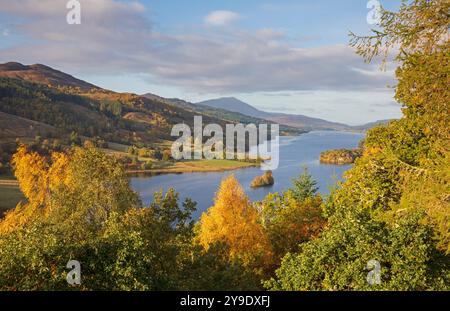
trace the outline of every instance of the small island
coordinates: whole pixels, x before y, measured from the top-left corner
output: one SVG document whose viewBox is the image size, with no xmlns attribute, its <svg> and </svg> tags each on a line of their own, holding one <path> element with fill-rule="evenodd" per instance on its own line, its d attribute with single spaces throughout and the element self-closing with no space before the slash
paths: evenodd
<svg viewBox="0 0 450 311">
<path fill-rule="evenodd" d="M 253 179 L 250 186 L 253 188 L 268 187 L 274 185 L 274 180 L 273 176 L 272 171 L 266 171 L 262 176 L 258 176 Z"/>
<path fill-rule="evenodd" d="M 325 164 L 341 165 L 352 164 L 354 163 L 356 159 L 362 156 L 362 149 L 359 148 L 355 149 L 342 149 L 330 150 L 320 153 L 320 163 Z"/>
</svg>

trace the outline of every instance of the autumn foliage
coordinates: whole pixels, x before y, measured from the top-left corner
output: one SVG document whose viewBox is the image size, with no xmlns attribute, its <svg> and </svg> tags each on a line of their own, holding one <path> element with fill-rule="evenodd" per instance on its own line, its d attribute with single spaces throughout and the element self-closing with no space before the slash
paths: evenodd
<svg viewBox="0 0 450 311">
<path fill-rule="evenodd" d="M 258 268 L 263 267 L 270 263 L 272 254 L 271 246 L 267 235 L 263 227 L 260 223 L 260 218 L 257 209 L 252 205 L 235 177 L 232 175 L 223 180 L 217 193 L 215 199 L 215 204 L 205 213 L 201 216 L 198 229 L 198 239 L 201 245 L 207 249 L 212 245 L 216 243 L 225 243 L 229 248 L 229 254 L 230 258 L 240 258 L 248 267 Z"/>
</svg>

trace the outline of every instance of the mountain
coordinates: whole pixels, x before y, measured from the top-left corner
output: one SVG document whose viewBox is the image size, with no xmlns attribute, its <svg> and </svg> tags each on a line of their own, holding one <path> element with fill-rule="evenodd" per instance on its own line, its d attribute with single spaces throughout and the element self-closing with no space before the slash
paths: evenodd
<svg viewBox="0 0 450 311">
<path fill-rule="evenodd" d="M 384 125 L 386 125 L 392 121 L 396 120 L 394 119 L 388 119 L 384 120 L 380 120 L 362 125 L 357 126 L 353 126 L 352 128 L 357 131 L 366 131 L 377 126 Z"/>
<path fill-rule="evenodd" d="M 317 130 L 327 130 L 344 131 L 351 130 L 351 127 L 345 124 L 327 121 L 322 119 L 310 117 L 302 115 L 296 115 L 277 113 L 272 113 L 270 117 L 267 118 L 268 120 L 293 127 L 300 128 L 310 131 Z"/>
<path fill-rule="evenodd" d="M 250 116 L 264 119 L 291 127 L 297 128 L 309 131 L 310 130 L 351 130 L 350 126 L 340 123 L 332 122 L 317 118 L 314 118 L 302 115 L 295 115 L 279 113 L 272 113 L 259 110 L 252 106 L 238 99 L 231 97 L 226 97 L 224 98 L 213 99 L 197 103 L 196 105 L 213 107 L 219 109 L 224 109 Z"/>
<path fill-rule="evenodd" d="M 200 106 L 178 99 L 167 99 L 153 94 L 139 95 L 128 93 L 119 93 L 104 89 L 74 77 L 66 73 L 41 64 L 25 65 L 15 62 L 0 64 L 0 151 L 2 144 L 14 142 L 18 138 L 29 141 L 39 137 L 59 140 L 64 144 L 70 144 L 70 140 L 74 133 L 83 138 L 93 138 L 125 145 L 163 145 L 176 138 L 170 135 L 173 125 L 183 123 L 193 127 L 194 116 L 202 115 L 204 124 L 216 123 L 223 127 L 230 123 L 267 123 L 267 121 L 233 112 L 204 106 Z M 285 126 L 281 128 L 282 134 L 295 135 L 303 131 Z"/>
<path fill-rule="evenodd" d="M 310 130 L 325 129 L 347 129 L 346 125 L 303 116 L 264 112 L 233 98 L 225 98 L 196 105 L 180 99 L 170 99 L 151 94 L 139 95 L 128 93 L 119 93 L 104 89 L 92 84 L 76 78 L 71 75 L 41 64 L 25 65 L 14 62 L 0 64 L 0 143 L 15 141 L 16 138 L 33 139 L 37 136 L 58 139 L 66 143 L 74 132 L 85 138 L 99 138 L 106 141 L 129 145 L 146 145 L 174 140 L 170 133 L 175 124 L 183 123 L 193 127 L 194 116 L 202 115 L 205 124 L 216 123 L 223 127 L 230 123 L 280 123 L 281 134 L 294 135 Z"/>
<path fill-rule="evenodd" d="M 146 145 L 175 139 L 170 135 L 172 127 L 176 124 L 184 123 L 193 126 L 194 116 L 200 113 L 167 102 L 161 98 L 148 98 L 128 93 L 118 93 L 104 89 L 47 66 L 38 64 L 26 66 L 19 63 L 10 62 L 5 64 L 0 64 L 0 113 L 2 111 L 0 127 L 0 143 L 13 141 L 19 137 L 33 140 L 35 135 L 45 138 L 56 138 L 66 143 L 73 132 L 88 138 L 98 137 L 104 140 L 128 145 L 137 144 L 142 144 Z M 212 115 L 203 114 L 204 123 L 216 123 L 222 126 L 230 122 Z"/>
<path fill-rule="evenodd" d="M 145 97 L 149 99 L 154 99 L 159 100 L 164 102 L 187 110 L 197 114 L 207 115 L 221 119 L 225 120 L 232 123 L 240 123 L 247 124 L 251 123 L 256 125 L 269 123 L 279 123 L 275 121 L 270 121 L 261 117 L 257 117 L 248 115 L 242 113 L 206 105 L 200 105 L 191 103 L 180 99 L 174 98 L 164 98 L 154 94 L 148 93 L 141 96 Z M 296 135 L 306 132 L 298 128 L 286 125 L 281 125 L 280 128 L 281 135 Z M 248 104 L 249 109 L 258 110 L 249 105 Z"/>
<path fill-rule="evenodd" d="M 36 83 L 43 84 L 54 87 L 66 87 L 77 88 L 82 91 L 99 90 L 100 88 L 94 85 L 78 79 L 70 75 L 41 64 L 25 65 L 15 62 L 8 62 L 10 63 L 0 64 L 0 77 L 9 78 L 14 78 Z"/>
<path fill-rule="evenodd" d="M 233 112 L 237 112 L 249 116 L 266 119 L 271 116 L 271 114 L 257 109 L 254 107 L 236 98 L 232 97 L 222 97 L 224 98 L 213 99 L 197 103 L 197 105 L 213 107 L 215 108 L 228 110 Z"/>
</svg>

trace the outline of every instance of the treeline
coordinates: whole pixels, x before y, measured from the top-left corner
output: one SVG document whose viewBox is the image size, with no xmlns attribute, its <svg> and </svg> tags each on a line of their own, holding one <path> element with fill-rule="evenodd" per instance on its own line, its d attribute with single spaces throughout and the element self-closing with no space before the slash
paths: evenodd
<svg viewBox="0 0 450 311">
<path fill-rule="evenodd" d="M 0 93 L 1 111 L 28 119 L 54 126 L 64 133 L 69 133 L 75 130 L 78 134 L 90 137 L 98 135 L 105 135 L 112 134 L 115 128 L 114 121 L 106 115 L 99 113 L 94 113 L 98 110 L 96 103 L 80 96 L 67 94 L 62 93 L 42 85 L 30 83 L 22 80 L 4 78 L 0 78 Z"/>
<path fill-rule="evenodd" d="M 113 93 L 104 91 L 95 93 L 79 94 L 72 89 L 53 88 L 42 84 L 33 83 L 23 80 L 8 78 L 0 78 L 0 111 L 35 121 L 54 126 L 59 136 L 67 135 L 74 131 L 80 136 L 91 137 L 99 136 L 104 140 L 121 143 L 142 143 L 147 144 L 152 143 L 159 139 L 170 139 L 169 123 L 184 123 L 188 118 L 179 109 L 163 104 L 154 102 L 134 95 Z M 150 116 L 156 115 L 163 121 L 167 118 L 165 126 L 140 122 L 136 120 L 129 120 L 123 117 L 130 112 L 137 112 L 146 114 Z"/>
<path fill-rule="evenodd" d="M 400 65 L 395 72 L 398 80 L 395 97 L 403 107 L 404 117 L 385 126 L 378 127 L 368 132 L 364 147 L 364 154 L 346 174 L 346 181 L 330 195 L 324 210 L 328 225 L 317 238 L 302 245 L 299 252 L 287 254 L 273 279 L 265 284 L 271 289 L 292 290 L 450 290 L 450 208 L 448 183 L 450 179 L 449 120 L 450 91 L 448 87 L 449 83 L 450 46 L 448 28 L 450 2 L 443 0 L 430 1 L 416 0 L 409 2 L 403 2 L 398 12 L 383 11 L 379 30 L 371 36 L 361 37 L 352 34 L 351 44 L 366 61 L 396 52 L 396 60 Z M 374 262 L 378 263 L 380 280 L 372 285 L 366 279 L 369 269 L 374 269 Z"/>
<path fill-rule="evenodd" d="M 124 94 L 95 89 L 85 94 L 76 88 L 64 87 L 52 87 L 42 84 L 29 82 L 24 80 L 9 78 L 0 78 L 0 111 L 27 119 L 53 126 L 57 129 L 56 134 L 61 138 L 75 131 L 78 135 L 90 138 L 98 136 L 105 140 L 125 144 L 140 144 L 149 145 L 162 140 L 173 140 L 170 134 L 170 130 L 174 124 L 184 123 L 193 126 L 194 113 L 176 106 L 132 94 Z M 224 126 L 229 121 L 219 119 L 215 116 L 204 115 L 202 120 L 206 123 L 216 123 Z"/>
<path fill-rule="evenodd" d="M 255 205 L 250 202 L 234 177 L 224 180 L 215 200 L 215 204 L 196 224 L 190 219 L 196 204 L 190 200 L 180 202 L 174 190 L 155 194 L 154 201 L 148 206 L 143 206 L 138 197 L 130 188 L 123 167 L 113 158 L 92 147 L 83 148 L 77 147 L 65 152 L 48 152 L 21 145 L 12 160 L 21 189 L 28 200 L 9 212 L 0 223 L 0 288 L 4 290 L 59 289 L 71 289 L 66 280 L 66 263 L 72 259 L 80 261 L 83 269 L 81 286 L 72 289 L 158 290 L 231 289 L 238 290 L 263 289 L 261 280 L 270 277 L 286 252 L 298 250 L 298 243 L 307 241 L 319 232 L 324 223 L 321 213 L 321 200 L 309 175 L 303 175 L 292 189 L 281 195 L 274 195 Z M 283 209 L 273 209 L 275 203 L 283 203 Z"/>
</svg>

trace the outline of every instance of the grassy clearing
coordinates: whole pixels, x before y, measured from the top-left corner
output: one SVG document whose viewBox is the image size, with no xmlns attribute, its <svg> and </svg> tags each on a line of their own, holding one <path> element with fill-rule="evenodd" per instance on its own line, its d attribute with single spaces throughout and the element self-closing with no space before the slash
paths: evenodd
<svg viewBox="0 0 450 311">
<path fill-rule="evenodd" d="M 19 188 L 18 185 L 14 185 L 8 184 L 5 181 L 11 182 L 11 178 L 7 180 L 0 180 L 0 217 L 2 217 L 4 213 L 5 212 L 10 209 L 15 207 L 19 201 L 25 201 L 25 198 Z"/>
<path fill-rule="evenodd" d="M 165 173 L 179 173 L 202 172 L 214 172 L 232 170 L 251 167 L 259 166 L 259 164 L 246 162 L 242 162 L 229 160 L 196 160 L 196 161 L 168 162 L 158 162 L 155 167 L 150 170 L 142 171 L 131 171 L 128 173 L 154 173 L 158 174 Z"/>
<path fill-rule="evenodd" d="M 124 153 L 128 152 L 127 151 L 127 150 L 130 146 L 122 144 L 110 142 L 108 142 L 108 149 L 110 149 L 112 151 L 116 151 Z"/>
<path fill-rule="evenodd" d="M 176 162 L 168 161 L 162 161 L 144 157 L 138 157 L 139 161 L 144 163 L 148 161 L 153 163 L 153 167 L 148 170 L 128 170 L 129 174 L 145 173 L 153 174 L 174 173 L 207 172 L 214 172 L 232 170 L 250 167 L 255 167 L 260 165 L 256 163 L 244 162 L 229 160 L 203 160 L 181 161 Z M 115 157 L 131 157 L 126 151 L 128 146 L 124 145 L 109 143 L 109 148 L 100 149 L 104 152 Z M 160 147 L 168 147 L 162 143 L 161 143 Z"/>
</svg>

